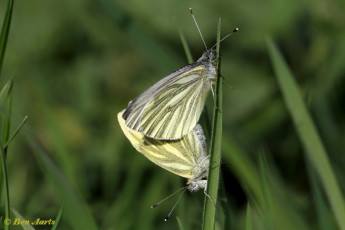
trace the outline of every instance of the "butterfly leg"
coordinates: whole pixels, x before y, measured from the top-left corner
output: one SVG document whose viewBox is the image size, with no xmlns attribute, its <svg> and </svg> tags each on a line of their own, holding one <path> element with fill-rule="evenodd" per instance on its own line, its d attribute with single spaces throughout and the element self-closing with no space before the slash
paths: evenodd
<svg viewBox="0 0 345 230">
<path fill-rule="evenodd" d="M 211 90 L 213 97 L 215 103 L 215 95 L 212 84 L 211 86 Z"/>
<path fill-rule="evenodd" d="M 233 87 L 225 82 L 225 78 L 222 74 L 221 77 L 223 78 L 224 82 L 222 84 L 226 86 L 231 89 L 233 89 Z"/>
<path fill-rule="evenodd" d="M 216 100 L 214 91 L 212 86 L 211 85 L 211 90 L 213 97 L 214 102 L 214 106 L 215 106 L 217 110 L 219 110 L 216 104 Z"/>
<path fill-rule="evenodd" d="M 207 194 L 206 189 L 207 191 L 207 187 L 205 187 L 204 192 L 204 193 L 210 200 L 215 207 L 216 205 L 211 197 Z"/>
</svg>

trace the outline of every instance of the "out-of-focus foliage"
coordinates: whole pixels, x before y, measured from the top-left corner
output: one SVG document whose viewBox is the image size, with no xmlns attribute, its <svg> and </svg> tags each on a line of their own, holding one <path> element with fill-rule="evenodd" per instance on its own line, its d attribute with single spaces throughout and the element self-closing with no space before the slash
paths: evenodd
<svg viewBox="0 0 345 230">
<path fill-rule="evenodd" d="M 183 1 L 179 0 L 153 1 L 130 0 L 126 1 L 51 1 L 15 1 L 11 28 L 0 81 L 0 90 L 13 77 L 11 124 L 12 132 L 27 114 L 29 118 L 24 128 L 9 145 L 7 164 L 11 205 L 24 217 L 31 220 L 56 218 L 61 205 L 69 199 L 75 199 L 75 210 L 85 209 L 85 216 L 81 217 L 65 208 L 57 229 L 77 229 L 74 220 L 90 215 L 99 229 L 179 229 L 196 229 L 201 226 L 203 192 L 183 196 L 173 216 L 179 216 L 179 224 L 173 217 L 166 224 L 163 220 L 175 202 L 177 196 L 154 209 L 149 207 L 184 185 L 184 180 L 156 166 L 135 151 L 122 133 L 115 116 L 134 98 L 165 75 L 188 63 L 176 27 L 177 22 L 191 48 L 195 61 L 205 49 L 187 8 L 192 7 L 208 47 L 215 45 L 218 18 L 222 15 L 222 31 L 224 35 L 239 26 L 239 32 L 221 44 L 223 81 L 233 88 L 223 87 L 223 157 L 222 170 L 223 184 L 220 188 L 221 207 L 218 211 L 217 227 L 225 226 L 229 229 L 249 229 L 287 229 L 291 226 L 297 229 L 337 229 L 337 224 L 316 172 L 305 157 L 304 149 L 275 78 L 265 41 L 267 35 L 273 38 L 295 77 L 306 104 L 327 151 L 330 163 L 342 190 L 345 191 L 345 142 L 345 63 L 344 1 L 229 1 Z M 8 1 L 0 1 L 0 21 L 1 25 Z M 6 117 L 6 106 L 2 103 L 0 109 L 0 121 Z M 207 104 L 210 109 L 214 106 L 210 95 Z M 47 161 L 57 166 L 47 167 Z M 41 153 L 45 156 L 42 164 Z"/>
</svg>

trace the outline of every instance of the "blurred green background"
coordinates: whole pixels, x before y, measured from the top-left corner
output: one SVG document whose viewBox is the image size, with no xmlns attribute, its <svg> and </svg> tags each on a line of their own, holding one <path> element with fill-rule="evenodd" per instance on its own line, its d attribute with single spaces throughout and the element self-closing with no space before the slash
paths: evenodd
<svg viewBox="0 0 345 230">
<path fill-rule="evenodd" d="M 222 35 L 226 34 L 239 27 L 239 32 L 221 44 L 223 77 L 232 88 L 224 87 L 223 112 L 224 125 L 222 174 L 223 182 L 220 188 L 220 198 L 225 204 L 217 215 L 226 222 L 225 229 L 245 229 L 248 203 L 250 203 L 253 229 L 304 229 L 338 229 L 334 216 L 314 170 L 305 157 L 305 152 L 283 99 L 273 71 L 265 40 L 269 34 L 276 43 L 292 71 L 326 149 L 341 189 L 345 190 L 345 78 L 345 1 L 338 0 L 326 1 L 251 1 L 183 1 L 179 0 L 149 1 L 130 0 L 126 1 L 89 0 L 81 1 L 36 1 L 15 1 L 11 28 L 0 83 L 1 88 L 13 76 L 13 104 L 11 120 L 12 131 L 18 126 L 26 114 L 29 118 L 23 129 L 9 146 L 7 160 L 11 206 L 27 219 L 54 219 L 63 203 L 65 208 L 57 229 L 78 229 L 78 223 L 85 218 L 78 208 L 90 215 L 87 221 L 95 222 L 99 229 L 178 229 L 177 216 L 183 229 L 199 229 L 202 221 L 203 193 L 186 194 L 167 224 L 163 220 L 177 199 L 171 199 L 153 210 L 149 207 L 184 185 L 186 181 L 156 166 L 135 151 L 121 131 L 116 116 L 135 97 L 167 74 L 188 63 L 180 39 L 177 26 L 183 31 L 196 61 L 205 49 L 188 10 L 192 7 L 208 47 L 215 45 L 218 17 L 222 16 Z M 261 205 L 256 196 L 258 190 L 269 200 L 271 196 L 279 196 L 277 203 L 283 218 L 274 218 L 267 207 Z M 268 173 L 269 179 L 266 183 L 262 172 L 259 177 L 260 156 L 264 156 Z M 58 167 L 46 166 L 39 154 L 39 145 L 43 147 L 42 153 Z M 0 23 L 4 17 L 7 1 L 0 1 Z M 54 181 L 48 172 L 53 168 L 61 185 Z M 271 191 L 261 191 L 260 184 L 270 183 Z M 209 95 L 207 105 L 210 112 L 214 103 Z M 2 120 L 6 113 L 3 105 L 0 112 Z M 33 226 L 37 229 L 51 229 L 47 226 Z"/>
</svg>

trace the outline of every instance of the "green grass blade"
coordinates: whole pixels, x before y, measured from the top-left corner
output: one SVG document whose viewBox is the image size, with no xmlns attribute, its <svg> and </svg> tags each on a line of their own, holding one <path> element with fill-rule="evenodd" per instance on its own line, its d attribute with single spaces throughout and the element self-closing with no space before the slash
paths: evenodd
<svg viewBox="0 0 345 230">
<path fill-rule="evenodd" d="M 310 179 L 309 180 L 311 185 L 316 214 L 317 215 L 316 222 L 319 228 L 317 229 L 322 230 L 335 230 L 337 229 L 329 211 L 329 208 L 322 192 L 319 181 L 317 179 L 315 171 L 313 167 L 312 168 L 309 162 L 307 162 L 307 169 L 308 175 Z"/>
<path fill-rule="evenodd" d="M 175 18 L 176 25 L 180 38 L 182 44 L 186 55 L 187 60 L 189 64 L 193 63 L 193 59 L 190 48 L 181 29 L 177 23 Z"/>
<path fill-rule="evenodd" d="M 96 230 L 97 228 L 96 224 L 88 208 L 85 204 L 76 193 L 69 182 L 64 176 L 42 148 L 41 146 L 29 137 L 30 143 L 34 151 L 34 155 L 40 166 L 44 175 L 46 176 L 47 180 L 51 182 L 58 196 L 64 207 L 66 214 L 68 220 L 73 229 L 77 230 L 81 229 L 86 230 Z"/>
<path fill-rule="evenodd" d="M 262 191 L 264 199 L 263 212 L 264 210 L 265 229 L 268 230 L 273 230 L 274 228 L 274 220 L 273 213 L 272 213 L 274 209 L 273 206 L 273 197 L 269 175 L 267 163 L 264 153 L 261 153 L 260 156 L 259 162 L 260 174 L 262 185 Z"/>
<path fill-rule="evenodd" d="M 248 202 L 247 206 L 246 219 L 246 230 L 252 230 L 252 217 L 250 204 Z"/>
<path fill-rule="evenodd" d="M 4 59 L 6 48 L 9 32 L 11 22 L 14 0 L 8 0 L 8 3 L 6 13 L 4 19 L 0 36 L 0 74 L 1 76 L 2 67 Z"/>
<path fill-rule="evenodd" d="M 1 105 L 7 96 L 9 91 L 12 88 L 13 82 L 11 78 L 3 87 L 0 92 L 0 105 Z"/>
<path fill-rule="evenodd" d="M 2 139 L 1 141 L 4 155 L 4 159 L 6 159 L 8 147 L 9 146 L 5 143 L 8 143 L 10 130 L 10 119 L 11 115 L 12 99 L 12 91 L 13 87 L 12 80 L 11 80 L 5 85 L 4 89 L 6 88 L 7 95 L 3 95 L 4 97 L 7 96 L 6 114 L 5 115 L 4 120 L 2 125 L 3 125 L 2 135 Z M 3 171 L 5 170 L 0 170 L 0 197 L 2 197 L 3 191 L 3 186 L 5 186 L 3 182 L 5 177 L 4 176 Z"/>
<path fill-rule="evenodd" d="M 221 17 L 218 22 L 217 39 L 217 53 L 218 67 L 217 65 L 218 74 L 215 89 L 215 104 L 213 120 L 213 130 L 211 138 L 210 151 L 210 164 L 208 176 L 207 190 L 207 194 L 211 197 L 212 201 L 206 197 L 204 207 L 203 230 L 213 230 L 215 225 L 215 219 L 216 209 L 215 204 L 217 204 L 217 200 L 219 183 L 220 168 L 221 152 L 222 128 L 222 78 L 220 75 L 220 58 L 219 51 L 220 43 Z"/>
<path fill-rule="evenodd" d="M 22 121 L 13 133 L 9 138 L 5 144 L 4 143 L 4 148 L 6 148 L 16 136 L 19 132 L 26 122 L 28 118 L 28 116 L 25 116 Z"/>
<path fill-rule="evenodd" d="M 233 137 L 224 133 L 224 138 L 222 151 L 225 162 L 231 162 L 231 167 L 229 167 L 237 177 L 250 200 L 264 211 L 267 204 L 267 194 L 264 194 L 265 188 L 263 188 L 263 182 L 260 176 L 260 171 L 254 162 L 239 144 L 235 141 Z M 270 189 L 272 196 L 270 199 L 270 204 L 273 209 L 272 213 L 275 221 L 280 224 L 279 229 L 289 230 L 292 229 L 299 229 L 303 230 L 310 229 L 306 222 L 304 221 L 303 216 L 298 210 L 294 208 L 291 202 L 285 202 L 288 195 L 287 187 L 280 183 L 276 183 L 280 179 L 275 175 L 270 174 Z"/>
<path fill-rule="evenodd" d="M 15 208 L 11 207 L 11 210 L 15 217 L 21 220 L 26 220 Z M 23 229 L 24 230 L 36 230 L 29 224 L 20 224 L 20 225 Z"/>
<path fill-rule="evenodd" d="M 56 219 L 55 217 L 55 221 L 54 225 L 51 230 L 56 230 L 62 215 L 63 211 L 63 207 L 61 206 L 58 213 Z"/>
<path fill-rule="evenodd" d="M 180 230 L 184 230 L 184 226 L 183 226 L 182 222 L 178 216 L 176 217 L 179 229 Z"/>
<path fill-rule="evenodd" d="M 2 141 L 4 149 L 5 156 L 6 158 L 8 146 L 6 145 L 5 145 L 8 141 L 10 136 L 11 114 L 12 108 L 13 88 L 13 84 L 9 85 L 11 86 L 8 91 L 7 100 L 7 104 L 6 113 L 3 125 L 3 132 Z"/>
<path fill-rule="evenodd" d="M 10 206 L 9 195 L 8 182 L 7 169 L 6 165 L 5 152 L 2 144 L 0 141 L 0 153 L 2 169 L 3 181 L 5 182 L 3 183 L 4 189 L 3 187 L 5 194 L 4 192 L 5 198 L 5 220 L 6 218 L 10 219 Z M 9 230 L 10 226 L 9 228 L 10 225 L 5 225 L 4 228 L 5 230 Z"/>
<path fill-rule="evenodd" d="M 323 144 L 308 112 L 297 85 L 289 69 L 275 45 L 271 39 L 267 39 L 267 45 L 273 67 L 285 102 L 294 122 L 299 137 L 305 149 L 305 154 L 314 167 L 320 178 L 330 204 L 340 229 L 345 230 L 345 202 L 329 160 Z"/>
</svg>

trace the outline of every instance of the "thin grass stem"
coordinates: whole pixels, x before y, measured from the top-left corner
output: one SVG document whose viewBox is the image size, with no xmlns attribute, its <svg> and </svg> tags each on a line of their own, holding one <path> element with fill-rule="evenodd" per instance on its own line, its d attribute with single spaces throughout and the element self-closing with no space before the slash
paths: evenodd
<svg viewBox="0 0 345 230">
<path fill-rule="evenodd" d="M 14 0 L 8 0 L 7 8 L 4 19 L 1 31 L 0 38 L 0 74 L 1 76 L 2 67 L 4 59 L 8 37 L 9 33 L 12 15 L 13 6 L 14 4 Z"/>
<path fill-rule="evenodd" d="M 63 211 L 63 206 L 61 206 L 55 219 L 55 222 L 51 230 L 56 230 L 59 224 Z"/>
<path fill-rule="evenodd" d="M 213 230 L 215 226 L 215 220 L 217 200 L 218 192 L 220 171 L 221 153 L 222 127 L 222 78 L 220 75 L 220 56 L 219 52 L 220 44 L 221 18 L 220 18 L 218 23 L 217 38 L 217 46 L 216 50 L 217 54 L 217 66 L 218 74 L 215 86 L 215 103 L 213 121 L 213 125 L 211 138 L 210 149 L 210 166 L 208 176 L 207 190 L 206 191 L 212 200 L 212 201 L 206 197 L 205 201 L 204 206 L 203 230 Z"/>
<path fill-rule="evenodd" d="M 8 182 L 7 169 L 6 165 L 5 152 L 2 144 L 0 141 L 0 153 L 2 169 L 3 178 L 4 184 L 3 182 L 4 190 L 5 208 L 5 219 L 10 219 L 10 206 L 9 195 Z M 6 225 L 5 223 L 4 230 L 9 230 L 10 225 Z"/>
</svg>

